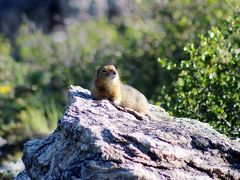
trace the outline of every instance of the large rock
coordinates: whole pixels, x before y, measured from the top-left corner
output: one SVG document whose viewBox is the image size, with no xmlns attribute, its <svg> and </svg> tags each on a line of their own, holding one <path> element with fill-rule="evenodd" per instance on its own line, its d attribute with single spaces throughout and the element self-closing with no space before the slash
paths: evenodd
<svg viewBox="0 0 240 180">
<path fill-rule="evenodd" d="M 152 106 L 152 112 L 161 119 L 157 122 L 146 117 L 141 118 L 131 111 L 120 110 L 111 104 L 108 100 L 96 101 L 91 99 L 90 92 L 80 87 L 71 86 L 69 90 L 69 100 L 64 115 L 60 119 L 56 130 L 50 135 L 43 139 L 34 140 L 27 142 L 24 146 L 24 152 L 23 159 L 26 169 L 18 175 L 16 179 L 108 179 L 216 179 L 240 179 L 240 146 L 239 142 L 232 141 L 225 136 L 212 129 L 208 124 L 202 123 L 196 120 L 171 117 L 159 107 Z"/>
</svg>

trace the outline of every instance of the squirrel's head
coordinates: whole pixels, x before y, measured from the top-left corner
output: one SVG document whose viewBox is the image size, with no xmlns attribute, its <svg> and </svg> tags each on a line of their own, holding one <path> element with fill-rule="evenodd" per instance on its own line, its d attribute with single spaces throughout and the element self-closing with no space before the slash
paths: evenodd
<svg viewBox="0 0 240 180">
<path fill-rule="evenodd" d="M 114 81 L 119 79 L 119 74 L 117 70 L 114 65 L 106 65 L 104 66 L 103 66 L 97 69 L 96 74 L 97 79 L 101 79 L 101 80 L 114 82 Z"/>
</svg>

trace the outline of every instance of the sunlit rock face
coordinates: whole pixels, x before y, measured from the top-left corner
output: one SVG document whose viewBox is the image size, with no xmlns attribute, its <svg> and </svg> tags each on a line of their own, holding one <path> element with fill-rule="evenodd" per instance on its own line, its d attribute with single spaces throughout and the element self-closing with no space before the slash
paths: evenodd
<svg viewBox="0 0 240 180">
<path fill-rule="evenodd" d="M 121 110 L 117 108 L 107 100 L 96 101 L 92 99 L 89 91 L 80 87 L 74 86 L 69 87 L 68 103 L 63 116 L 59 119 L 57 128 L 52 134 L 45 138 L 29 141 L 24 146 L 24 150 L 23 161 L 25 165 L 25 170 L 20 173 L 16 179 L 107 179 L 215 179 L 240 179 L 240 145 L 237 141 L 232 141 L 223 135 L 215 131 L 207 124 L 191 119 L 170 117 L 163 109 L 155 106 L 151 106 L 151 112 L 157 116 L 160 120 L 153 120 L 147 117 L 140 118 L 130 111 Z"/>
</svg>

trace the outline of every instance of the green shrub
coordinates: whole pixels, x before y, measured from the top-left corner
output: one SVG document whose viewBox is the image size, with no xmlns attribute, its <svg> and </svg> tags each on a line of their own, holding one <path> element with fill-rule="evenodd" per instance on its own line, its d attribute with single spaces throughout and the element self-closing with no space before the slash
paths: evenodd
<svg viewBox="0 0 240 180">
<path fill-rule="evenodd" d="M 178 67 L 180 71 L 178 79 L 175 83 L 175 90 L 172 97 L 168 94 L 165 98 L 170 98 L 171 103 L 165 103 L 175 116 L 179 116 L 192 117 L 211 124 L 214 127 L 221 132 L 234 137 L 239 137 L 240 135 L 240 85 L 240 20 L 239 13 L 235 18 L 231 18 L 225 22 L 221 27 L 213 27 L 206 36 L 201 35 L 199 45 L 190 44 L 184 49 L 189 57 L 188 59 L 182 61 L 179 67 Z M 176 66 L 169 65 L 174 69 Z M 163 64 L 166 69 L 168 67 Z"/>
<path fill-rule="evenodd" d="M 46 134 L 53 130 L 56 125 L 57 121 L 61 114 L 60 114 L 62 109 L 61 105 L 56 105 L 55 99 L 47 95 L 47 91 L 43 88 L 46 86 L 47 82 L 46 78 L 43 79 L 42 72 L 36 70 L 35 66 L 30 63 L 22 62 L 16 62 L 11 56 L 11 46 L 9 42 L 5 39 L 1 37 L 0 40 L 0 135 L 8 140 L 8 143 L 16 143 L 25 139 L 33 136 L 42 134 Z"/>
</svg>

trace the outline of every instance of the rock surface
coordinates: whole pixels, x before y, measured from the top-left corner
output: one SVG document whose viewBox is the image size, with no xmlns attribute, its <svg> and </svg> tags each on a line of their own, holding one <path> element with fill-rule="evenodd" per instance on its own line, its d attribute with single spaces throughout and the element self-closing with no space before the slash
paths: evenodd
<svg viewBox="0 0 240 180">
<path fill-rule="evenodd" d="M 20 160 L 16 160 L 18 161 L 4 161 L 0 166 L 0 179 L 7 180 L 9 179 L 10 180 L 14 178 L 18 173 L 24 170 L 24 165 L 22 161 Z"/>
<path fill-rule="evenodd" d="M 208 124 L 202 123 L 196 120 L 171 117 L 162 109 L 151 105 L 152 112 L 162 120 L 154 121 L 146 117 L 141 119 L 133 113 L 120 110 L 114 106 L 107 100 L 98 101 L 92 100 L 89 91 L 72 85 L 69 90 L 69 100 L 64 114 L 59 120 L 57 129 L 52 134 L 45 138 L 29 141 L 24 146 L 24 151 L 23 160 L 26 169 L 17 176 L 16 179 L 115 179 L 219 179 L 240 179 L 240 146 L 239 142 L 231 140 L 212 129 Z"/>
</svg>

